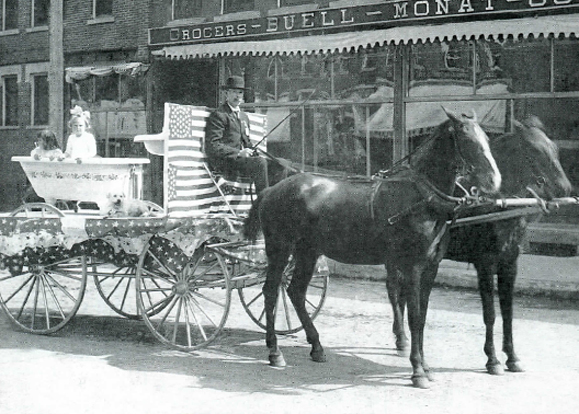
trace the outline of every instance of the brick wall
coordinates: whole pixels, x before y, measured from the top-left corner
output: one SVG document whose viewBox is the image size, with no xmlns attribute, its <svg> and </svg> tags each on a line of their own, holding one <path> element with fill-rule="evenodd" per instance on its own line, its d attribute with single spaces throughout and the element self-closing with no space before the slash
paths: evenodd
<svg viewBox="0 0 579 414">
<path fill-rule="evenodd" d="M 146 46 L 148 41 L 149 7 L 149 1 L 129 0 L 114 0 L 113 5 L 113 22 L 109 19 L 93 19 L 92 12 L 92 0 L 69 0 L 64 2 L 64 46 L 65 54 L 92 51 L 121 50 L 125 49 L 136 50 L 140 46 Z"/>
</svg>

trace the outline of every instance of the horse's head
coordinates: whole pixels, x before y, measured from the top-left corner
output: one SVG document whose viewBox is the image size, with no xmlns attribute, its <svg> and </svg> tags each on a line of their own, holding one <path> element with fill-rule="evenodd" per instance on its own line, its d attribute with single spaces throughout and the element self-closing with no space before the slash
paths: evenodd
<svg viewBox="0 0 579 414">
<path fill-rule="evenodd" d="M 515 130 L 513 134 L 504 135 L 493 144 L 493 152 L 503 174 L 504 180 L 502 192 L 507 195 L 525 195 L 527 187 L 541 197 L 549 198 L 567 196 L 571 192 L 572 186 L 560 163 L 556 144 L 548 138 L 540 121 L 533 117 L 522 122 L 514 121 Z"/>
<path fill-rule="evenodd" d="M 449 118 L 448 125 L 449 131 L 452 135 L 454 140 L 454 151 L 458 161 L 462 163 L 468 181 L 484 193 L 492 194 L 497 193 L 501 185 L 501 175 L 491 152 L 489 144 L 489 139 L 478 123 L 474 111 L 471 116 L 463 114 L 458 115 L 444 108 L 443 108 Z"/>
</svg>

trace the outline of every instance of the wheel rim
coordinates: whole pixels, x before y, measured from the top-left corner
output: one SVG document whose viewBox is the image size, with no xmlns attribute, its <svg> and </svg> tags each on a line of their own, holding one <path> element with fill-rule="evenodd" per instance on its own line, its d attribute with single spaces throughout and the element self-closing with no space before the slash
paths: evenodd
<svg viewBox="0 0 579 414">
<path fill-rule="evenodd" d="M 0 303 L 11 322 L 23 330 L 31 333 L 46 334 L 55 332 L 65 326 L 78 310 L 83 299 L 87 280 L 86 256 L 65 259 L 48 265 L 30 265 L 26 267 L 27 271 L 15 275 L 2 273 L 0 277 Z"/>
<path fill-rule="evenodd" d="M 163 343 L 177 349 L 188 351 L 206 346 L 216 338 L 224 326 L 229 312 L 231 293 L 228 269 L 224 260 L 213 254 L 206 254 L 203 246 L 199 248 L 182 269 L 176 268 L 169 263 L 170 259 L 150 241 L 140 258 L 136 274 L 137 302 L 140 314 L 153 335 Z M 170 249 L 179 249 L 174 244 Z"/>
<path fill-rule="evenodd" d="M 274 312 L 275 322 L 275 334 L 289 334 L 298 332 L 303 329 L 292 303 L 287 293 L 287 288 L 289 287 L 295 266 L 292 256 L 284 271 L 282 277 L 282 282 L 279 288 L 278 299 Z M 266 328 L 266 323 L 264 303 L 262 288 L 265 281 L 265 269 L 259 278 L 249 286 L 238 287 L 238 292 L 242 305 L 252 320 L 260 327 L 265 330 Z M 308 288 L 306 295 L 306 308 L 312 320 L 316 318 L 322 307 L 325 301 L 329 279 L 327 272 L 317 270 L 314 274 Z M 317 269 L 321 267 L 318 262 Z"/>
<path fill-rule="evenodd" d="M 46 203 L 27 203 L 20 206 L 9 214 L 12 217 L 23 217 L 30 218 L 28 217 L 43 218 L 60 218 L 65 216 L 64 213 L 54 206 Z"/>
</svg>

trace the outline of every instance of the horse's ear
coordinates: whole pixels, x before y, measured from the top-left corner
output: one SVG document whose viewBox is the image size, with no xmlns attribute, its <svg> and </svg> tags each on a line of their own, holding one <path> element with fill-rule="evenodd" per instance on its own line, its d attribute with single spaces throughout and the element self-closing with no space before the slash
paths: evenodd
<svg viewBox="0 0 579 414">
<path fill-rule="evenodd" d="M 457 115 L 453 112 L 447 109 L 443 106 L 441 106 L 443 110 L 449 118 L 450 119 L 456 122 L 462 122 L 458 115 Z"/>
<path fill-rule="evenodd" d="M 518 130 L 520 130 L 524 128 L 524 124 L 519 121 L 515 119 L 513 119 L 512 122 L 513 127 Z"/>
<path fill-rule="evenodd" d="M 477 115 L 474 109 L 471 109 L 471 114 L 472 112 L 471 119 L 475 122 L 477 122 Z"/>
</svg>

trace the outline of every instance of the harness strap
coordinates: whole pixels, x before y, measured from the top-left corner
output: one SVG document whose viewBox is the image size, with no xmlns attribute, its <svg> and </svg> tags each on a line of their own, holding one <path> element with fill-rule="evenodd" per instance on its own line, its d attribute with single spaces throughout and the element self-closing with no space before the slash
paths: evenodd
<svg viewBox="0 0 579 414">
<path fill-rule="evenodd" d="M 448 224 L 445 220 L 440 230 L 430 245 L 427 251 L 427 254 L 430 255 L 435 253 L 435 250 L 442 239 L 448 227 Z"/>
</svg>

